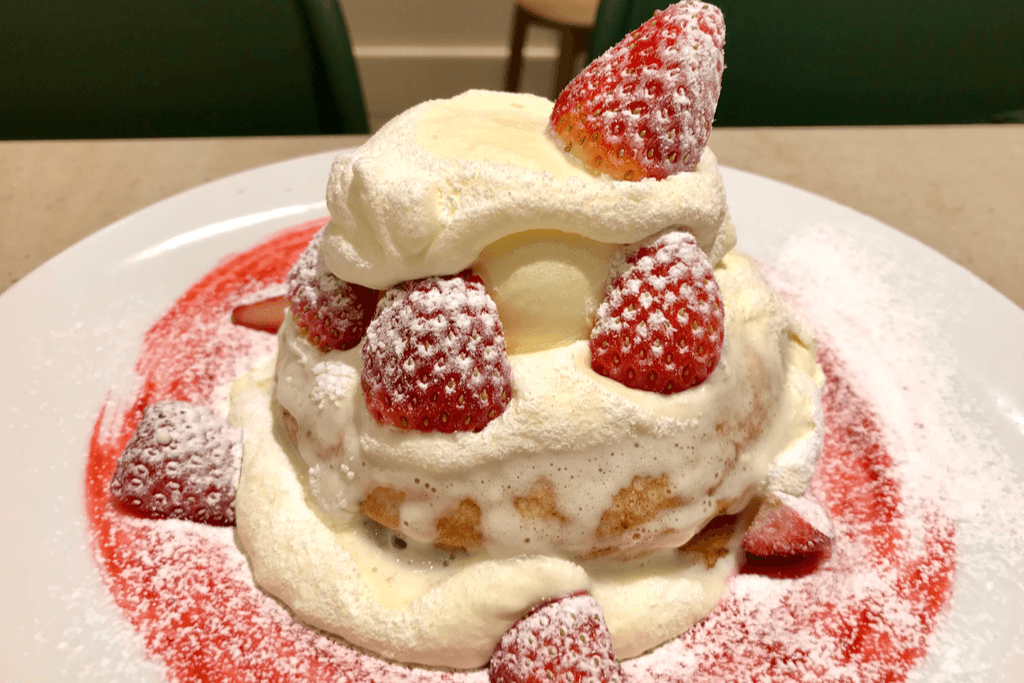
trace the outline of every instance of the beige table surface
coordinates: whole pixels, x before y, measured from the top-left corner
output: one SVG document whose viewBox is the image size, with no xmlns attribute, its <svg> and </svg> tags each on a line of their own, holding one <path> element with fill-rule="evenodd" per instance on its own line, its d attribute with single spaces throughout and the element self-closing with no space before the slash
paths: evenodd
<svg viewBox="0 0 1024 683">
<path fill-rule="evenodd" d="M 1024 309 L 1024 125 L 874 128 L 720 129 L 713 132 L 711 144 L 723 164 L 780 180 L 851 206 L 929 245 L 971 271 Z M 196 185 L 241 170 L 289 158 L 358 144 L 364 137 L 321 137 L 98 141 L 0 142 L 0 293 L 54 255 L 102 227 L 149 204 Z"/>
</svg>

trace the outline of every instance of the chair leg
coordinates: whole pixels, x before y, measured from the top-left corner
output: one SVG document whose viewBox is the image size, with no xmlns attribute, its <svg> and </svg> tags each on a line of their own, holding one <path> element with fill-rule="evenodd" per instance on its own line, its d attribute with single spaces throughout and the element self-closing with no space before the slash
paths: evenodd
<svg viewBox="0 0 1024 683">
<path fill-rule="evenodd" d="M 556 99 L 561 92 L 574 76 L 574 67 L 579 56 L 588 50 L 591 30 L 587 28 L 564 26 L 560 29 L 561 37 L 561 45 L 558 69 L 553 91 L 552 99 Z"/>
<path fill-rule="evenodd" d="M 553 85 L 553 90 L 552 99 L 556 99 L 561 91 L 571 78 L 571 74 L 573 65 L 573 43 L 575 37 L 571 27 L 566 25 L 561 27 L 560 32 L 560 53 L 555 81 Z"/>
<path fill-rule="evenodd" d="M 522 66 L 522 55 L 529 19 L 526 12 L 516 3 L 513 25 L 510 56 L 506 66 L 505 92 L 516 92 L 519 88 Z"/>
</svg>

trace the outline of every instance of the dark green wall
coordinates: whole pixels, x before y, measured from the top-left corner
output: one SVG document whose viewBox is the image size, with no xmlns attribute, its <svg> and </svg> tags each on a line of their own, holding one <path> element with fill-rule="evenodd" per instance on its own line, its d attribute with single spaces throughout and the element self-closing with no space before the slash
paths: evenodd
<svg viewBox="0 0 1024 683">
<path fill-rule="evenodd" d="M 726 20 L 726 68 L 716 126 L 902 124 L 980 122 L 996 120 L 1015 110 L 1024 110 L 1024 1 L 982 0 L 973 3 L 915 0 L 718 0 Z M 602 0 L 591 55 L 599 54 L 652 15 L 655 8 L 668 6 L 667 0 Z"/>
<path fill-rule="evenodd" d="M 352 130 L 341 115 L 307 11 L 316 5 L 298 0 L 201 0 L 158 2 L 147 0 L 9 0 L 0 4 L 0 138 L 71 138 L 338 133 Z M 347 35 L 340 24 L 344 48 L 348 51 Z"/>
</svg>

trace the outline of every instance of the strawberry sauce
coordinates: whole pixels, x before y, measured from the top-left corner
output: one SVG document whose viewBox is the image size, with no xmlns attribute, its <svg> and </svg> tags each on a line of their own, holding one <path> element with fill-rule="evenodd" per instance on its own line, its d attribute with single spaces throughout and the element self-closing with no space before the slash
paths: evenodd
<svg viewBox="0 0 1024 683">
<path fill-rule="evenodd" d="M 141 384 L 128 398 L 112 395 L 94 424 L 86 471 L 86 504 L 94 554 L 112 598 L 143 639 L 149 656 L 165 664 L 168 680 L 192 683 L 207 681 L 487 681 L 486 672 L 452 673 L 386 663 L 296 623 L 281 605 L 257 589 L 231 531 L 184 522 L 143 520 L 128 515 L 113 505 L 107 488 L 117 460 L 147 404 L 166 398 L 208 404 L 267 347 L 267 334 L 230 324 L 233 307 L 281 281 L 325 218 L 284 230 L 247 252 L 227 257 L 190 289 L 146 332 L 135 367 Z M 674 683 L 697 681 L 785 681 L 902 682 L 926 652 L 938 616 L 950 598 L 957 555 L 952 522 L 936 507 L 906 504 L 893 455 L 888 450 L 880 417 L 850 380 L 837 351 L 824 350 L 819 358 L 828 379 L 825 395 L 826 440 L 812 489 L 831 512 L 838 533 L 831 556 L 812 567 L 798 567 L 772 575 L 749 566 L 734 580 L 728 596 L 709 617 L 688 632 L 650 654 L 623 664 L 629 681 Z"/>
</svg>

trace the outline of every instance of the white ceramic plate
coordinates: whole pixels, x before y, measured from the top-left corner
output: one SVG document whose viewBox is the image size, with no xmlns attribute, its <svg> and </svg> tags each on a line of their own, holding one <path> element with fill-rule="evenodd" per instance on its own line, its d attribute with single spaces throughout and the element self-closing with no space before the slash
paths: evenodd
<svg viewBox="0 0 1024 683">
<path fill-rule="evenodd" d="M 159 203 L 111 225 L 46 263 L 0 297 L 0 316 L 10 331 L 0 339 L 0 542 L 5 558 L 0 593 L 0 682 L 103 680 L 163 681 L 162 666 L 145 660 L 142 645 L 108 598 L 90 554 L 84 508 L 84 469 L 91 429 L 110 389 L 130 377 L 143 332 L 189 287 L 225 255 L 249 248 L 279 229 L 327 214 L 322 192 L 333 155 L 323 154 L 268 166 L 210 183 Z M 963 400 L 956 410 L 961 426 L 1006 464 L 1009 479 L 988 505 L 1000 506 L 1000 496 L 1024 499 L 1024 311 L 967 272 L 931 250 L 872 219 L 808 193 L 746 173 L 723 170 L 742 249 L 769 265 L 790 263 L 786 244 L 828 225 L 830 241 L 844 262 L 869 264 L 836 289 L 856 290 L 858 277 L 886 287 L 922 328 L 923 344 L 946 349 L 943 371 Z M 920 671 L 926 679 L 1024 681 L 1024 591 L 1018 577 L 978 568 L 958 574 L 952 612 Z M 1019 525 L 1007 531 L 1006 556 L 1019 559 L 1024 536 Z M 954 672 L 950 648 L 963 648 L 967 662 L 962 672 Z M 984 631 L 973 640 L 956 632 L 970 628 Z"/>
</svg>

